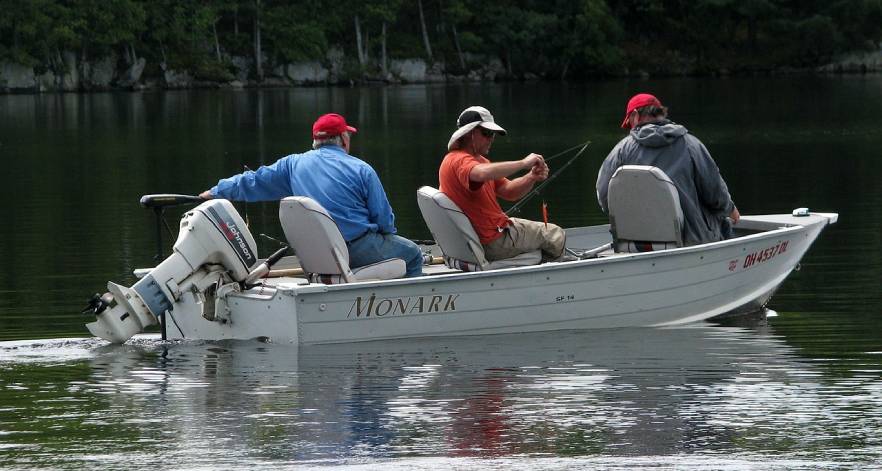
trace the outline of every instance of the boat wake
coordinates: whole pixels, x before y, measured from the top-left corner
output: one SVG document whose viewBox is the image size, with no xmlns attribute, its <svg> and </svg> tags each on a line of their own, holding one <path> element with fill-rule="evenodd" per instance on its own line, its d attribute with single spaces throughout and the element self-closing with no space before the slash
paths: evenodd
<svg viewBox="0 0 882 471">
<path fill-rule="evenodd" d="M 95 337 L 91 338 L 64 338 L 23 340 L 0 342 L 0 364 L 7 363 L 57 363 L 92 359 L 100 355 L 109 342 Z M 153 347 L 164 343 L 158 334 L 149 334 L 145 335 L 139 335 L 130 340 L 129 344 L 142 347 Z"/>
</svg>

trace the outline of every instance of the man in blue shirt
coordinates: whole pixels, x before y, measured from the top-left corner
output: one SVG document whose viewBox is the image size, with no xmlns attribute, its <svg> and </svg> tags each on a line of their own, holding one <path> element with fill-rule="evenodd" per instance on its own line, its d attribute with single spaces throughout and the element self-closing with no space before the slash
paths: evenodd
<svg viewBox="0 0 882 471">
<path fill-rule="evenodd" d="M 406 277 L 422 276 L 423 257 L 419 247 L 411 241 L 396 235 L 393 212 L 378 176 L 370 165 L 349 154 L 351 137 L 358 130 L 347 124 L 343 116 L 331 113 L 320 116 L 313 126 L 313 150 L 300 154 L 293 154 L 282 158 L 271 165 L 220 180 L 216 186 L 200 194 L 203 199 L 220 198 L 247 202 L 279 200 L 288 196 L 306 196 L 312 198 L 325 208 L 338 226 L 348 246 L 351 266 L 355 268 L 392 258 L 402 258 L 407 266 Z"/>
</svg>

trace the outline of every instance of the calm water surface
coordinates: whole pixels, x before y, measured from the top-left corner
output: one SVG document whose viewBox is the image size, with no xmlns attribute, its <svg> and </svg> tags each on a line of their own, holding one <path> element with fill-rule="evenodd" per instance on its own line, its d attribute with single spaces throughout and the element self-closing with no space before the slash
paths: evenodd
<svg viewBox="0 0 882 471">
<path fill-rule="evenodd" d="M 882 464 L 882 214 L 882 135 L 876 117 L 882 98 L 882 76 L 543 84 L 485 85 L 23 96 L 0 96 L 0 153 L 7 181 L 0 187 L 3 255 L 0 271 L 0 466 L 7 468 L 272 468 L 335 465 L 408 469 L 440 467 L 786 469 L 845 469 Z M 337 110 L 359 128 L 353 151 L 377 168 L 396 213 L 400 233 L 415 239 L 430 236 L 415 207 L 415 188 L 437 182 L 437 168 L 459 110 L 474 103 L 488 106 L 510 135 L 495 142 L 492 157 L 511 160 L 532 151 L 549 155 L 590 138 L 590 150 L 544 193 L 552 220 L 566 226 L 604 223 L 592 191 L 599 163 L 622 134 L 617 127 L 626 98 L 636 91 L 655 91 L 680 121 L 704 141 L 720 166 L 742 213 L 788 212 L 797 206 L 840 213 L 840 222 L 825 231 L 770 303 L 779 314 L 765 322 L 663 329 L 625 329 L 300 348 L 254 342 L 165 344 L 149 336 L 118 348 L 86 337 L 84 301 L 111 280 L 132 284 L 131 268 L 153 265 L 154 217 L 136 204 L 141 194 L 167 192 L 194 194 L 213 185 L 217 179 L 308 148 L 310 124 L 318 114 Z M 255 232 L 280 236 L 276 204 L 239 205 Z M 275 245 L 260 239 L 259 250 L 267 254 Z M 522 214 L 538 218 L 537 201 Z"/>
</svg>

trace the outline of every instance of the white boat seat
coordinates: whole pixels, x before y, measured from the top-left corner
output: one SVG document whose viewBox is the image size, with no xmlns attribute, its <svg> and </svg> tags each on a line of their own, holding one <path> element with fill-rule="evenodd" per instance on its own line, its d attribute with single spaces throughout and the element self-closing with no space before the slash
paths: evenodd
<svg viewBox="0 0 882 471">
<path fill-rule="evenodd" d="M 279 218 L 287 240 L 298 256 L 301 266 L 310 282 L 329 284 L 335 284 L 358 281 L 394 279 L 403 277 L 406 272 L 406 264 L 404 260 L 395 258 L 356 268 L 349 268 L 349 252 L 345 241 L 336 224 L 324 208 L 311 198 L 300 196 L 285 197 L 280 201 Z"/>
<path fill-rule="evenodd" d="M 609 183 L 608 198 L 609 217 L 613 239 L 613 247 L 616 252 L 642 252 L 682 247 L 684 218 L 677 189 L 667 175 L 655 166 L 625 165 L 616 170 Z"/>
<path fill-rule="evenodd" d="M 426 224 L 443 253 L 445 263 L 448 267 L 464 271 L 481 271 L 512 267 L 536 265 L 542 262 L 541 250 L 532 251 L 507 259 L 488 262 L 478 236 L 467 217 L 457 205 L 446 195 L 433 187 L 423 186 L 417 190 L 417 202 Z"/>
</svg>

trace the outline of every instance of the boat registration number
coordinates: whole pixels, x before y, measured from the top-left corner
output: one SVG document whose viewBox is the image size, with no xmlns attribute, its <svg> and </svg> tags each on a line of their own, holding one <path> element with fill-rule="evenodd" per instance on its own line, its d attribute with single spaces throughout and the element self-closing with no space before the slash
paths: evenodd
<svg viewBox="0 0 882 471">
<path fill-rule="evenodd" d="M 786 252 L 788 247 L 789 241 L 785 240 L 765 249 L 759 250 L 745 256 L 741 268 L 745 269 L 768 261 L 780 254 Z M 729 271 L 735 271 L 738 266 L 738 259 L 729 262 Z"/>
</svg>

